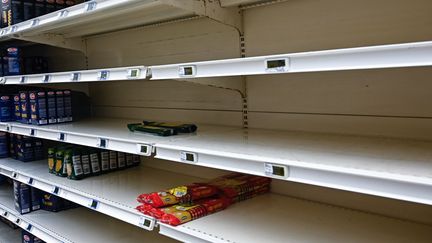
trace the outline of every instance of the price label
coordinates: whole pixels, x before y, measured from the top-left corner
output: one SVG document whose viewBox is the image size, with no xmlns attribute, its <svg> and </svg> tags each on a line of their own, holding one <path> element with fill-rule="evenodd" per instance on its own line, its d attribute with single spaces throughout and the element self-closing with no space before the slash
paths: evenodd
<svg viewBox="0 0 432 243">
<path fill-rule="evenodd" d="M 109 71 L 105 70 L 104 71 L 100 71 L 98 75 L 98 80 L 107 80 L 109 77 Z"/>
<path fill-rule="evenodd" d="M 179 76 L 184 77 L 192 77 L 196 75 L 196 66 L 182 66 L 180 67 L 179 68 Z"/>
<path fill-rule="evenodd" d="M 29 136 L 35 136 L 35 132 L 36 134 L 35 130 L 36 129 L 30 129 Z"/>
<path fill-rule="evenodd" d="M 32 231 L 33 227 L 31 224 L 28 224 L 26 228 L 27 231 L 30 232 Z"/>
<path fill-rule="evenodd" d="M 195 153 L 183 151 L 181 151 L 180 154 L 180 160 L 183 162 L 191 162 L 196 163 L 198 160 L 198 155 Z"/>
<path fill-rule="evenodd" d="M 11 29 L 11 33 L 13 33 L 17 31 L 18 30 L 18 26 L 12 26 Z"/>
<path fill-rule="evenodd" d="M 21 222 L 21 219 L 17 218 L 15 221 L 15 222 L 18 226 Z"/>
<path fill-rule="evenodd" d="M 61 141 L 65 141 L 66 139 L 66 134 L 62 133 L 59 133 L 58 136 L 58 140 Z"/>
<path fill-rule="evenodd" d="M 32 179 L 34 178 L 29 178 L 28 180 L 28 184 L 31 185 L 33 185 L 34 180 Z"/>
<path fill-rule="evenodd" d="M 17 172 L 12 172 L 12 178 L 16 179 L 18 176 Z"/>
<path fill-rule="evenodd" d="M 81 76 L 81 74 L 79 73 L 72 73 L 71 76 L 71 81 L 79 81 Z"/>
<path fill-rule="evenodd" d="M 63 18 L 67 16 L 69 12 L 68 10 L 63 10 L 58 13 L 58 18 Z"/>
<path fill-rule="evenodd" d="M 289 63 L 289 58 L 280 58 L 278 59 L 267 59 L 265 62 L 265 71 L 271 73 L 287 72 L 289 71 L 289 67 L 290 61 Z"/>
<path fill-rule="evenodd" d="M 141 72 L 141 70 L 139 69 L 128 69 L 127 74 L 127 78 L 130 79 L 135 79 L 139 77 Z"/>
<path fill-rule="evenodd" d="M 39 25 L 40 21 L 39 19 L 33 19 L 31 22 L 31 27 L 33 27 Z"/>
<path fill-rule="evenodd" d="M 108 146 L 108 141 L 107 139 L 99 138 L 98 141 L 97 146 L 101 148 L 107 148 Z"/>
<path fill-rule="evenodd" d="M 96 9 L 97 3 L 95 2 L 90 2 L 86 4 L 86 12 L 92 11 Z"/>
<path fill-rule="evenodd" d="M 269 163 L 265 163 L 264 165 L 264 169 L 265 175 L 275 177 L 283 178 L 287 178 L 289 173 L 288 167 L 284 165 L 280 165 Z"/>
<path fill-rule="evenodd" d="M 8 124 L 6 126 L 6 131 L 9 131 L 7 132 L 11 131 L 11 126 L 12 125 Z"/>
<path fill-rule="evenodd" d="M 153 151 L 153 147 L 151 145 L 145 144 L 137 144 L 137 153 L 141 155 L 148 156 L 150 156 L 151 155 Z"/>
<path fill-rule="evenodd" d="M 93 199 L 94 200 L 91 200 L 90 204 L 89 202 L 89 207 L 92 209 L 97 210 L 99 203 L 98 201 Z"/>
<path fill-rule="evenodd" d="M 49 82 L 51 78 L 51 76 L 49 75 L 44 75 L 42 81 L 45 83 Z"/>
<path fill-rule="evenodd" d="M 151 230 L 153 229 L 155 223 L 154 220 L 153 220 L 143 217 L 140 218 L 139 226 L 140 226 L 146 229 Z"/>
<path fill-rule="evenodd" d="M 6 211 L 4 211 L 2 215 L 3 215 L 3 217 L 7 218 L 8 216 L 8 212 Z"/>
<path fill-rule="evenodd" d="M 20 83 L 25 83 L 26 81 L 26 77 L 25 76 L 21 76 L 20 79 Z"/>
<path fill-rule="evenodd" d="M 51 190 L 52 194 L 58 195 L 60 190 L 56 185 L 52 190 L 52 192 Z"/>
<path fill-rule="evenodd" d="M 3 28 L 0 32 L 0 35 L 2 35 L 6 34 L 5 28 L 4 30 Z"/>
</svg>

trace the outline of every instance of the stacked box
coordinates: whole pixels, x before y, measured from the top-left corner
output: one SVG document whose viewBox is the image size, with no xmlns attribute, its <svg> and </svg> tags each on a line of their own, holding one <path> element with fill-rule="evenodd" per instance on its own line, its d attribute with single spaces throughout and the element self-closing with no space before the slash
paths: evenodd
<svg viewBox="0 0 432 243">
<path fill-rule="evenodd" d="M 5 132 L 0 132 L 0 158 L 7 158 L 9 155 L 8 136 L 9 135 Z"/>
<path fill-rule="evenodd" d="M 14 107 L 13 97 L 9 95 L 1 95 L 0 98 L 0 121 L 4 122 L 9 121 L 14 121 L 15 119 L 13 111 Z"/>
<path fill-rule="evenodd" d="M 31 190 L 31 210 L 34 211 L 41 209 L 42 195 L 42 191 L 36 188 L 32 187 L 31 186 L 30 192 Z"/>
<path fill-rule="evenodd" d="M 21 113 L 20 102 L 20 98 L 19 94 L 15 94 L 17 95 L 13 95 L 14 109 L 14 113 L 15 121 L 21 121 Z"/>
<path fill-rule="evenodd" d="M 66 119 L 65 113 L 64 96 L 64 94 L 62 90 L 59 90 L 55 92 L 56 98 L 57 116 L 57 123 L 60 123 L 65 122 L 65 117 Z"/>
<path fill-rule="evenodd" d="M 31 138 L 26 136 L 17 136 L 16 144 L 17 152 L 17 159 L 23 162 L 27 162 L 35 160 L 34 159 L 34 147 L 33 142 Z"/>
<path fill-rule="evenodd" d="M 31 109 L 31 123 L 35 125 L 44 125 L 48 124 L 48 116 L 47 107 L 46 92 L 44 91 L 30 91 L 29 93 L 29 97 Z"/>
<path fill-rule="evenodd" d="M 35 1 L 33 0 L 24 0 L 23 3 L 23 21 L 31 19 L 35 17 Z"/>
<path fill-rule="evenodd" d="M 53 91 L 49 91 L 45 94 L 47 94 L 47 104 L 48 118 L 48 122 L 49 124 L 53 124 L 57 123 L 57 116 L 56 99 L 55 92 Z"/>
<path fill-rule="evenodd" d="M 65 90 L 63 91 L 64 103 L 64 109 L 65 117 L 64 122 L 71 122 L 73 121 L 72 108 L 72 102 L 71 91 L 69 90 Z"/>
<path fill-rule="evenodd" d="M 23 21 L 23 2 L 20 0 L 2 0 L 1 2 L 2 28 L 6 27 L 19 23 Z"/>
<path fill-rule="evenodd" d="M 40 16 L 46 14 L 45 4 L 45 0 L 35 0 L 35 16 Z"/>
<path fill-rule="evenodd" d="M 21 214 L 25 214 L 31 212 L 31 197 L 30 186 L 27 185 L 23 183 L 16 181 L 14 181 L 13 185 L 14 193 L 15 205 L 15 209 Z"/>
<path fill-rule="evenodd" d="M 20 100 L 20 108 L 21 118 L 21 122 L 27 124 L 31 124 L 31 117 L 30 106 L 29 95 L 28 91 L 21 91 L 19 92 Z"/>
</svg>

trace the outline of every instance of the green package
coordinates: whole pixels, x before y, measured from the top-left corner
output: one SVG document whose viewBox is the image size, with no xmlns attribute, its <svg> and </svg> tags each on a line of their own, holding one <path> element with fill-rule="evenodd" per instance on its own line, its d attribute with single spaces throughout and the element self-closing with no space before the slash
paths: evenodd
<svg viewBox="0 0 432 243">
<path fill-rule="evenodd" d="M 85 176 L 90 176 L 91 174 L 91 170 L 90 159 L 89 150 L 87 149 L 82 149 L 81 154 L 81 160 L 83 168 L 83 172 Z"/>
<path fill-rule="evenodd" d="M 75 149 L 69 149 L 65 151 L 64 158 L 66 160 L 67 170 L 68 177 L 69 179 L 78 180 L 83 178 L 83 170 L 81 160 L 81 155 L 79 151 Z"/>
<path fill-rule="evenodd" d="M 93 175 L 97 175 L 101 173 L 101 169 L 99 151 L 96 149 L 92 149 L 90 152 L 90 157 L 91 171 Z"/>
<path fill-rule="evenodd" d="M 55 169 L 56 159 L 55 161 L 56 153 L 56 148 L 52 147 L 50 148 L 48 148 L 48 164 L 49 172 L 55 174 Z"/>
<path fill-rule="evenodd" d="M 177 133 L 192 133 L 196 131 L 197 130 L 197 126 L 194 124 L 182 124 L 168 123 L 149 121 L 145 121 L 144 119 L 143 124 L 146 126 L 150 126 L 166 128 L 174 129 L 176 132 Z"/>
<path fill-rule="evenodd" d="M 177 134 L 175 130 L 176 129 L 167 128 L 152 126 L 145 125 L 138 123 L 132 123 L 134 124 L 129 124 L 127 125 L 128 129 L 132 132 L 141 132 L 148 133 L 160 136 L 170 136 L 175 135 Z"/>
<path fill-rule="evenodd" d="M 61 147 L 57 149 L 55 155 L 55 171 L 56 175 L 63 177 L 67 177 L 67 167 L 64 160 L 64 149 L 65 148 Z"/>
</svg>

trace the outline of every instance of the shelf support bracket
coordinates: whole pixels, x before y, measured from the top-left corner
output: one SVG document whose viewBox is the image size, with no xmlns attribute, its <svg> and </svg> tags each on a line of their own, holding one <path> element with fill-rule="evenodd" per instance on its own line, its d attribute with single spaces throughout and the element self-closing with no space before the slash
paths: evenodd
<svg viewBox="0 0 432 243">
<path fill-rule="evenodd" d="M 85 54 L 86 54 L 86 50 L 84 41 L 80 38 L 64 38 L 64 36 L 57 34 L 43 34 L 32 36 L 26 36 L 18 34 L 12 36 L 12 38 L 31 42 L 53 46 L 68 49 L 79 51 Z"/>
</svg>

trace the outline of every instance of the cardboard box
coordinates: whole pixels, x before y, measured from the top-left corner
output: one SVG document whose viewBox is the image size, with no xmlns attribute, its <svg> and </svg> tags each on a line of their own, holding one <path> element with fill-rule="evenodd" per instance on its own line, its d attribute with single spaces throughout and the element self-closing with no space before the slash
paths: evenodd
<svg viewBox="0 0 432 243">
<path fill-rule="evenodd" d="M 4 122 L 9 121 L 14 121 L 15 119 L 14 110 L 14 106 L 13 97 L 9 95 L 1 95 L 0 98 L 0 121 Z"/>
<path fill-rule="evenodd" d="M 27 185 L 23 183 L 14 180 L 13 185 L 14 193 L 15 205 L 15 209 L 21 214 L 25 214 L 31 212 L 31 197 L 30 186 Z"/>
<path fill-rule="evenodd" d="M 65 122 L 65 112 L 64 99 L 64 95 L 63 91 L 60 90 L 55 92 L 56 99 L 57 115 L 57 123 L 60 123 Z"/>
<path fill-rule="evenodd" d="M 22 22 L 24 18 L 23 17 L 23 1 L 21 0 L 2 0 L 1 3 L 2 28 L 6 27 Z"/>
<path fill-rule="evenodd" d="M 21 122 L 27 124 L 31 124 L 31 119 L 30 104 L 28 91 L 20 91 L 19 94 L 20 100 L 20 104 Z"/>
<path fill-rule="evenodd" d="M 48 124 L 48 112 L 47 105 L 46 92 L 44 91 L 30 91 L 29 94 L 29 98 L 31 110 L 31 123 L 35 125 L 44 125 Z"/>
<path fill-rule="evenodd" d="M 69 90 L 65 90 L 63 91 L 64 99 L 64 111 L 65 115 L 64 122 L 71 122 L 73 121 L 72 104 L 72 100 L 71 91 Z"/>
<path fill-rule="evenodd" d="M 45 241 L 43 241 L 37 237 L 30 233 L 22 229 L 22 243 L 42 243 Z"/>
<path fill-rule="evenodd" d="M 36 188 L 32 187 L 30 188 L 31 192 L 31 210 L 34 211 L 41 209 L 42 195 L 42 191 Z"/>
<path fill-rule="evenodd" d="M 25 21 L 31 19 L 35 17 L 35 1 L 33 0 L 23 0 L 23 20 Z"/>
<path fill-rule="evenodd" d="M 47 101 L 48 120 L 49 125 L 50 124 L 54 124 L 57 123 L 57 115 L 56 100 L 56 96 L 54 91 L 48 91 L 47 93 L 46 91 Z"/>
<path fill-rule="evenodd" d="M 7 158 L 9 155 L 9 150 L 8 137 L 8 133 L 6 132 L 0 132 L 0 158 Z"/>
</svg>

